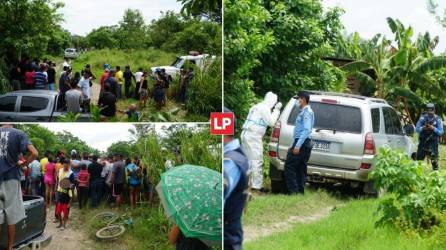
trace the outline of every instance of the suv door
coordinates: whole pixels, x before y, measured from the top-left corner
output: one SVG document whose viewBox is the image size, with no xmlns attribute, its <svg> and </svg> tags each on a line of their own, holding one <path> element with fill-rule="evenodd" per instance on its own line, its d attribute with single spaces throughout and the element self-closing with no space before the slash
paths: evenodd
<svg viewBox="0 0 446 250">
<path fill-rule="evenodd" d="M 0 122 L 9 122 L 16 121 L 16 114 L 17 96 L 7 95 L 9 96 L 6 96 L 0 97 Z"/>
<path fill-rule="evenodd" d="M 49 122 L 51 114 L 49 106 L 50 102 L 48 97 L 40 96 L 21 96 L 19 104 L 19 111 L 17 114 L 17 121 L 24 122 Z"/>
<path fill-rule="evenodd" d="M 392 148 L 402 150 L 404 153 L 406 150 L 406 142 L 399 116 L 393 108 L 389 107 L 383 107 L 382 109 L 383 113 L 385 129 L 385 133 L 388 139 L 389 146 Z"/>
</svg>

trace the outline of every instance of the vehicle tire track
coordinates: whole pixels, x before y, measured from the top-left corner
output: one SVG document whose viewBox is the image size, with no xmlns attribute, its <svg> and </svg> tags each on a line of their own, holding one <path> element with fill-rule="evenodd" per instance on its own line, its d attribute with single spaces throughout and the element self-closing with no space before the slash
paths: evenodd
<svg viewBox="0 0 446 250">
<path fill-rule="evenodd" d="M 287 231 L 297 224 L 307 224 L 318 221 L 328 216 L 335 207 L 330 205 L 329 207 L 325 207 L 314 213 L 309 215 L 295 215 L 291 216 L 285 221 L 277 222 L 272 224 L 256 226 L 244 226 L 244 242 L 254 241 L 259 238 L 268 236 L 273 234 Z"/>
</svg>

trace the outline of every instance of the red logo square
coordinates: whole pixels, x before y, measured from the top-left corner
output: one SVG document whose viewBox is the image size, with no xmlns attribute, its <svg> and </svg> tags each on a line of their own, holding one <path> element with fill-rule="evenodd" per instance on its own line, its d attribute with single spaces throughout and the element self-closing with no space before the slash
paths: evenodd
<svg viewBox="0 0 446 250">
<path fill-rule="evenodd" d="M 212 135 L 233 135 L 234 133 L 234 114 L 229 112 L 228 113 L 224 113 L 212 112 L 210 117 L 211 119 L 211 131 L 210 131 Z"/>
</svg>

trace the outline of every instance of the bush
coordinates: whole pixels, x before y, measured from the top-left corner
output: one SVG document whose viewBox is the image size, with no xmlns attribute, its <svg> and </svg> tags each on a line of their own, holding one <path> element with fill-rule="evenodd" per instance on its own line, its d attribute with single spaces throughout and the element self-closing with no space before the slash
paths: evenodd
<svg viewBox="0 0 446 250">
<path fill-rule="evenodd" d="M 417 232 L 422 232 L 429 231 L 443 223 L 446 213 L 446 174 L 438 171 L 427 172 L 423 169 L 428 169 L 425 163 L 413 161 L 404 153 L 386 148 L 381 148 L 377 156 L 375 165 L 370 177 L 375 183 L 377 189 L 385 188 L 391 195 L 391 196 L 382 200 L 377 210 L 383 214 L 377 224 L 379 226 L 392 224 L 404 230 L 414 230 Z"/>
<path fill-rule="evenodd" d="M 196 68 L 194 77 L 188 88 L 187 108 L 190 113 L 195 114 L 200 114 L 208 116 L 212 112 L 220 112 L 222 109 L 222 83 L 221 58 L 217 57 L 217 59 L 210 65 L 206 69 L 202 71 Z"/>
</svg>

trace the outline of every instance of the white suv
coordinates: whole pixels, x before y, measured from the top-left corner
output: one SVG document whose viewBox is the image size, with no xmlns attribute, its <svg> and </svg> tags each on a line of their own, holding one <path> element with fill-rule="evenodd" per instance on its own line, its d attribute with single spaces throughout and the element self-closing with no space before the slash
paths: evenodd
<svg viewBox="0 0 446 250">
<path fill-rule="evenodd" d="M 409 156 L 413 158 L 415 154 L 416 148 L 411 139 L 406 135 L 414 135 L 414 126 L 410 124 L 404 127 L 404 132 L 398 114 L 385 100 L 341 93 L 331 93 L 315 91 L 310 91 L 310 103 L 315 115 L 315 124 L 310 137 L 314 143 L 313 149 L 308 163 L 307 174 L 307 182 L 340 182 L 349 183 L 354 187 L 362 185 L 365 193 L 375 193 L 372 183 L 368 179 L 368 175 L 373 167 L 373 161 L 378 148 L 385 146 L 404 151 Z M 285 187 L 283 177 L 284 164 L 288 150 L 294 141 L 293 132 L 295 120 L 299 112 L 295 98 L 291 98 L 274 127 L 269 145 L 270 173 L 272 192 L 283 192 Z"/>
</svg>

